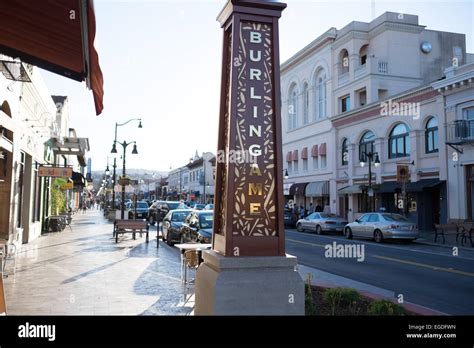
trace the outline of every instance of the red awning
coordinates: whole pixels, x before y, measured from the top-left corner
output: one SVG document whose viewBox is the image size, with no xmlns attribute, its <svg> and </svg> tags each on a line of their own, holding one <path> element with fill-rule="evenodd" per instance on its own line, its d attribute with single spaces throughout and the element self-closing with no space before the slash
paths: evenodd
<svg viewBox="0 0 474 348">
<path fill-rule="evenodd" d="M 322 143 L 319 147 L 319 155 L 324 156 L 326 156 L 326 143 Z"/>
<path fill-rule="evenodd" d="M 303 159 L 307 159 L 308 157 L 308 148 L 306 147 L 305 146 L 302 150 L 301 154 L 301 158 Z"/>
<path fill-rule="evenodd" d="M 298 161 L 298 150 L 294 150 L 292 156 L 292 160 L 294 161 Z"/>
<path fill-rule="evenodd" d="M 31 64 L 78 81 L 86 81 L 88 87 L 93 91 L 96 112 L 97 116 L 103 111 L 103 76 L 99 64 L 98 54 L 94 47 L 94 43 L 96 31 L 93 0 L 50 0 L 46 1 L 16 0 L 9 0 L 0 2 L 0 53 L 16 58 L 20 58 L 23 62 Z"/>
<path fill-rule="evenodd" d="M 318 145 L 313 145 L 311 153 L 312 155 L 312 157 L 318 157 Z"/>
</svg>

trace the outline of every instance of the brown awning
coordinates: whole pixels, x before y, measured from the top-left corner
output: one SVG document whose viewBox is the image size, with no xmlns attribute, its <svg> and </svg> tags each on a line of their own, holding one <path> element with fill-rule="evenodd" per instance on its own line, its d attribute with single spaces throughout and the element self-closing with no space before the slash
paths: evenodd
<svg viewBox="0 0 474 348">
<path fill-rule="evenodd" d="M 32 1 L 28 0 L 10 0 L 8 1 L 0 1 L 0 21 L 1 25 L 0 44 L 0 52 L 13 58 L 20 58 L 23 62 L 31 64 L 78 81 L 86 80 L 87 85 L 93 92 L 96 112 L 97 116 L 103 111 L 103 78 L 99 63 L 98 54 L 94 47 L 96 28 L 93 0 Z"/>
<path fill-rule="evenodd" d="M 298 150 L 294 150 L 293 152 L 292 159 L 293 161 L 297 161 L 298 159 Z"/>
<path fill-rule="evenodd" d="M 289 192 L 290 195 L 305 195 L 305 189 L 308 183 L 295 183 L 290 187 Z"/>
<path fill-rule="evenodd" d="M 311 153 L 312 157 L 318 157 L 318 145 L 313 145 Z"/>
<path fill-rule="evenodd" d="M 287 154 L 286 159 L 287 162 L 291 162 L 292 160 L 292 153 L 290 150 Z"/>
<path fill-rule="evenodd" d="M 319 154 L 323 156 L 326 156 L 326 143 L 322 143 L 319 147 Z"/>
<path fill-rule="evenodd" d="M 308 157 L 308 149 L 309 148 L 305 147 L 302 149 L 301 158 L 303 159 L 307 159 Z"/>
</svg>

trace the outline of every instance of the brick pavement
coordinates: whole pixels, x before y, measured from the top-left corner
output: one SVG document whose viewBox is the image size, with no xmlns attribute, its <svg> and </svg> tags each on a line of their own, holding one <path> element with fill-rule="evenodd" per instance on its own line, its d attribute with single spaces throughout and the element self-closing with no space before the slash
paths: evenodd
<svg viewBox="0 0 474 348">
<path fill-rule="evenodd" d="M 73 215 L 72 230 L 68 228 L 61 232 L 44 235 L 30 243 L 23 245 L 17 256 L 16 273 L 13 274 L 12 264 L 7 265 L 7 277 L 4 281 L 8 315 L 188 315 L 192 312 L 193 303 L 189 299 L 191 294 L 184 294 L 180 279 L 180 258 L 179 251 L 162 243 L 156 248 L 156 235 L 155 228 L 151 226 L 150 243 L 145 243 L 145 235 L 134 240 L 126 233 L 117 245 L 112 237 L 113 225 L 107 222 L 100 211 L 92 210 Z"/>
</svg>

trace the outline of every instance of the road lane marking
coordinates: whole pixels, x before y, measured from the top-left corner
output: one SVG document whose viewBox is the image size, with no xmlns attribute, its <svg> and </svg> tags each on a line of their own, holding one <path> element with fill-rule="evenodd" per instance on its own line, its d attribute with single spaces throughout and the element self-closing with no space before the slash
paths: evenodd
<svg viewBox="0 0 474 348">
<path fill-rule="evenodd" d="M 444 247 L 440 246 L 424 245 L 415 245 L 418 247 L 422 247 L 443 248 L 446 252 L 444 253 L 440 251 L 439 252 L 407 248 L 396 246 L 384 244 L 377 244 L 371 240 L 353 240 L 355 239 L 347 240 L 343 236 L 333 235 L 320 235 L 302 234 L 302 236 L 306 236 L 309 238 L 322 238 L 327 239 L 333 241 L 344 241 L 351 244 L 355 243 L 358 244 L 364 244 L 368 247 L 376 247 L 393 249 L 433 255 L 446 257 L 473 261 L 474 259 L 472 256 L 468 257 L 460 255 L 456 256 L 452 255 L 451 249 Z M 297 232 L 289 230 L 285 230 L 288 236 L 290 234 L 301 235 L 301 232 Z M 459 250 L 463 253 L 474 253 L 474 252 L 467 250 Z M 416 247 L 413 244 L 412 247 Z"/>
<path fill-rule="evenodd" d="M 407 264 L 420 267 L 428 268 L 437 271 L 441 271 L 474 277 L 474 273 L 467 272 L 458 270 L 451 268 L 447 268 L 434 266 L 417 262 L 399 259 L 393 258 L 377 255 L 370 255 L 376 258 L 396 262 Z M 312 246 L 317 247 L 321 247 L 323 248 L 327 245 L 321 244 L 313 243 L 302 241 L 287 238 L 286 240 L 291 242 L 303 244 Z"/>
<path fill-rule="evenodd" d="M 378 258 L 379 259 L 407 264 L 420 267 L 428 268 L 437 271 L 441 271 L 458 274 L 468 276 L 474 277 L 474 273 L 467 272 L 458 270 L 451 268 L 447 268 L 434 266 L 417 262 L 399 259 L 382 256 L 377 255 L 373 255 L 374 258 Z"/>
<path fill-rule="evenodd" d="M 288 241 L 289 241 L 297 243 L 304 244 L 312 246 L 323 247 L 323 248 L 327 245 L 325 244 L 320 244 L 307 242 L 293 239 L 287 238 L 285 239 Z"/>
</svg>

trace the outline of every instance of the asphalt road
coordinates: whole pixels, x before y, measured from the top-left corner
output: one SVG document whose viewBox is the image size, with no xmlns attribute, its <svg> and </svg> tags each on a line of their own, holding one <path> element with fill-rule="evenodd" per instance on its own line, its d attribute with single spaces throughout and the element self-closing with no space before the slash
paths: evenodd
<svg viewBox="0 0 474 348">
<path fill-rule="evenodd" d="M 405 301 L 428 307 L 452 315 L 474 315 L 474 251 L 468 251 L 460 250 L 458 256 L 453 256 L 450 248 L 418 244 L 414 243 L 408 244 L 389 242 L 380 244 L 367 240 L 348 240 L 338 235 L 317 235 L 313 232 L 298 232 L 294 230 L 286 230 L 286 253 L 297 256 L 299 264 L 319 269 L 331 273 L 392 291 L 397 295 L 402 294 Z M 325 257 L 325 246 L 334 242 L 338 244 L 355 244 L 364 245 L 364 260 L 359 263 L 356 258 L 333 258 Z"/>
</svg>

